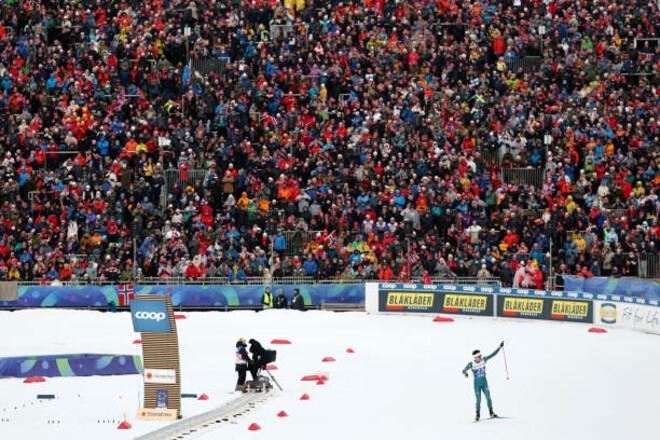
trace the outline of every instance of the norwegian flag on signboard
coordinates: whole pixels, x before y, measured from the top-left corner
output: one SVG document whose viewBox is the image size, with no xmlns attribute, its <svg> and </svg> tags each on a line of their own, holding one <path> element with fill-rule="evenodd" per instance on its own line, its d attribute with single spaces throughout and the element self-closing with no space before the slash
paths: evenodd
<svg viewBox="0 0 660 440">
<path fill-rule="evenodd" d="M 134 299 L 134 285 L 120 285 L 118 289 L 119 301 L 119 306 L 128 306 L 130 301 L 130 300 Z"/>
</svg>

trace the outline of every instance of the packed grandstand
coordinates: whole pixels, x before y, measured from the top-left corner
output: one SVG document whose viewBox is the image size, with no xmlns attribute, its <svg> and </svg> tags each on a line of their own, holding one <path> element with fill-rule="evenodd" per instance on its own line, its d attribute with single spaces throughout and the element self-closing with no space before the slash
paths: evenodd
<svg viewBox="0 0 660 440">
<path fill-rule="evenodd" d="M 3 0 L 0 22 L 0 177 L 0 279 L 16 281 L 85 283 L 176 279 L 271 283 L 292 277 L 320 280 L 427 280 L 463 277 L 538 288 L 562 283 L 555 275 L 657 277 L 660 228 L 658 224 L 660 56 L 660 15 L 655 1 L 397 0 L 334 1 L 305 0 L 61 1 Z"/>
</svg>

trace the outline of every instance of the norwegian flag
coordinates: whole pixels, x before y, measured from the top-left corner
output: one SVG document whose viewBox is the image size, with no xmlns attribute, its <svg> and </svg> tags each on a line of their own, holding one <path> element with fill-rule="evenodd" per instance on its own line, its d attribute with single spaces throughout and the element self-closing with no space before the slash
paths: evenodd
<svg viewBox="0 0 660 440">
<path fill-rule="evenodd" d="M 130 300 L 134 299 L 134 285 L 120 285 L 118 289 L 119 299 L 119 306 L 128 306 L 130 301 Z"/>
<path fill-rule="evenodd" d="M 295 216 L 292 215 L 288 217 L 287 221 L 291 226 L 295 226 Z"/>
<path fill-rule="evenodd" d="M 418 254 L 414 251 L 412 251 L 409 255 L 409 261 L 411 264 L 415 264 L 420 261 L 420 258 Z"/>
<path fill-rule="evenodd" d="M 335 247 L 336 249 L 337 243 L 337 238 L 335 230 L 326 236 L 323 241 L 330 247 Z"/>
</svg>

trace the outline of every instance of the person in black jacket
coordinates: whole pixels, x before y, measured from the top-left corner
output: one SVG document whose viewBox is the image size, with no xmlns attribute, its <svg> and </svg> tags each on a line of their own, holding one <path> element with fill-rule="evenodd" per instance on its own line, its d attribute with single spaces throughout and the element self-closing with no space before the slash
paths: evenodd
<svg viewBox="0 0 660 440">
<path fill-rule="evenodd" d="M 246 373 L 249 368 L 254 380 L 256 376 L 252 369 L 254 364 L 250 358 L 247 350 L 247 346 L 245 338 L 240 338 L 236 344 L 236 350 L 235 369 L 238 373 L 238 377 L 235 391 L 244 391 L 245 389 Z"/>
<path fill-rule="evenodd" d="M 249 351 L 252 355 L 252 363 L 250 367 L 251 374 L 255 379 L 258 375 L 258 373 L 261 368 L 265 368 L 265 353 L 266 351 L 263 347 L 256 339 L 251 339 L 247 342 L 249 342 L 250 346 Z"/>
<path fill-rule="evenodd" d="M 303 297 L 300 294 L 299 289 L 295 288 L 297 289 L 294 289 L 294 295 L 291 301 L 291 308 L 293 309 L 300 310 L 304 310 L 305 306 Z"/>
<path fill-rule="evenodd" d="M 285 309 L 288 305 L 288 301 L 282 289 L 280 289 L 275 301 L 274 308 Z"/>
</svg>

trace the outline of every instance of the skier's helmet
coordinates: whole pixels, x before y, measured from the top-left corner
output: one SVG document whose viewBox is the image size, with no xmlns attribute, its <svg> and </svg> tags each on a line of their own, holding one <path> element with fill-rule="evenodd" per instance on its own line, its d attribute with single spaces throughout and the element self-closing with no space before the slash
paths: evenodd
<svg viewBox="0 0 660 440">
<path fill-rule="evenodd" d="M 479 349 L 477 349 L 472 352 L 473 357 L 476 359 L 476 358 L 481 356 L 481 353 Z"/>
</svg>

